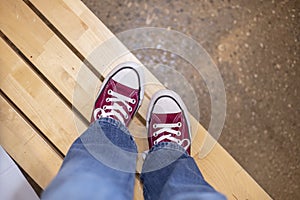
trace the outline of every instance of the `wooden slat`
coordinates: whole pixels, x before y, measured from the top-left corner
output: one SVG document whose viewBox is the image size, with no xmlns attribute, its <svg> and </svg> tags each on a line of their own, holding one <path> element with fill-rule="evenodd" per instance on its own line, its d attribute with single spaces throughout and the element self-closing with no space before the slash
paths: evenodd
<svg viewBox="0 0 300 200">
<path fill-rule="evenodd" d="M 97 17 L 80 1 L 62 0 L 54 0 L 50 2 L 45 0 L 30 0 L 43 14 L 68 40 L 77 50 L 89 60 L 89 55 L 98 47 L 110 38 L 114 37 L 113 35 Z M 214 185 L 216 189 L 223 192 L 231 199 L 270 199 L 269 195 L 258 185 L 236 161 L 217 143 L 209 155 L 203 159 L 199 159 L 197 155 L 197 151 L 193 153 L 197 163 L 207 180 Z M 192 149 L 198 149 L 203 144 L 201 143 L 206 137 L 206 142 L 215 142 L 213 138 L 206 134 L 206 131 L 199 123 L 192 119 L 193 129 L 197 131 L 196 137 L 193 143 Z M 101 72 L 105 68 L 101 68 L 101 63 L 108 63 L 110 59 L 114 58 L 114 55 L 119 55 L 118 48 L 123 52 L 125 47 L 120 43 L 120 45 L 115 47 L 111 52 L 111 48 L 107 47 L 109 53 L 102 55 L 104 60 L 96 62 L 93 59 L 89 61 Z M 157 90 L 161 88 L 160 86 L 156 88 L 147 88 L 146 93 L 146 98 L 139 112 L 141 116 L 145 116 L 146 108 L 149 101 L 149 97 Z M 145 69 L 146 73 L 146 78 L 148 82 L 157 83 L 160 85 L 157 80 L 149 71 Z M 137 61 L 137 59 L 131 54 L 119 60 L 127 59 L 128 60 Z M 61 20 L 63 15 L 65 19 L 73 19 L 71 20 Z"/>
<path fill-rule="evenodd" d="M 24 2 L 19 0 L 13 1 L 1 0 L 0 15 L 0 24 L 1 30 L 22 52 L 41 72 L 71 103 L 75 88 L 77 89 L 78 95 L 84 97 L 77 100 L 82 100 L 80 110 L 89 120 L 91 110 L 93 103 L 89 104 L 89 99 L 93 97 L 94 88 L 92 87 L 96 84 L 100 84 L 98 80 L 78 58 L 73 53 L 41 20 Z M 81 70 L 86 77 L 85 81 L 77 82 L 76 83 L 77 75 Z"/>
<path fill-rule="evenodd" d="M 9 104 L 1 95 L 0 97 L 0 143 L 15 161 L 43 188 L 47 186 L 53 177 L 57 172 L 63 160 L 58 155 L 39 135 Z"/>
<path fill-rule="evenodd" d="M 74 140 L 79 136 L 74 120 L 76 120 L 78 126 L 86 127 L 81 120 L 76 117 L 72 112 L 72 111 L 31 69 L 1 38 L 0 40 L 0 50 L 1 54 L 0 61 L 1 65 L 0 72 L 0 85 L 1 89 L 23 112 L 48 138 L 51 142 L 55 144 L 59 150 L 65 154 Z"/>
</svg>

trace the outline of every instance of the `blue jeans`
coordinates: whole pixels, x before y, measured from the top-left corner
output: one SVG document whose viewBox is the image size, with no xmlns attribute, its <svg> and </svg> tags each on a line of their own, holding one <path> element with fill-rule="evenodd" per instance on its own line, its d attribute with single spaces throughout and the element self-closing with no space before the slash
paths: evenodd
<svg viewBox="0 0 300 200">
<path fill-rule="evenodd" d="M 42 194 L 42 199 L 56 200 L 75 199 L 133 199 L 136 163 L 137 149 L 136 145 L 126 127 L 121 124 L 120 122 L 110 118 L 101 118 L 91 125 L 72 145 L 64 160 L 60 170 L 54 179 Z M 161 143 L 152 148 L 146 158 L 142 169 L 141 180 L 143 182 L 144 194 L 145 199 L 222 199 L 226 199 L 223 195 L 214 190 L 204 179 L 199 170 L 192 157 L 187 154 L 182 147 L 174 143 Z"/>
</svg>

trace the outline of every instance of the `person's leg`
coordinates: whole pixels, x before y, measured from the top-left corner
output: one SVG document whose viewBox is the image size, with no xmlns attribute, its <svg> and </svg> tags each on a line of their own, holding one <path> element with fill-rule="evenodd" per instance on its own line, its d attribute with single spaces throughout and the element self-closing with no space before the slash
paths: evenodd
<svg viewBox="0 0 300 200">
<path fill-rule="evenodd" d="M 136 167 L 136 161 L 137 149 L 135 143 L 126 128 L 137 111 L 141 103 L 144 94 L 143 85 L 143 75 L 142 68 L 135 63 L 131 62 L 127 62 L 121 64 L 114 68 L 104 81 L 102 85 L 96 100 L 91 120 L 91 126 L 73 144 L 68 152 L 61 168 L 57 175 L 42 195 L 42 199 L 85 199 L 133 199 L 134 176 Z"/>
<path fill-rule="evenodd" d="M 118 121 L 110 118 L 101 118 L 93 123 L 85 133 L 76 140 L 71 147 L 64 160 L 61 169 L 55 178 L 42 194 L 42 199 L 53 199 L 57 200 L 62 199 L 106 199 L 110 198 L 119 199 L 132 199 L 136 164 L 136 146 L 125 126 Z"/>
<path fill-rule="evenodd" d="M 161 143 L 153 147 L 146 158 L 143 168 L 143 172 L 141 176 L 141 179 L 144 185 L 144 195 L 145 199 L 189 199 L 222 200 L 226 199 L 223 195 L 214 190 L 204 179 L 193 158 L 179 145 L 171 142 L 164 143 Z"/>
<path fill-rule="evenodd" d="M 190 143 L 191 145 L 190 127 L 187 114 L 187 110 L 184 104 L 178 95 L 171 91 L 164 90 L 157 93 L 152 98 L 149 106 L 147 118 L 148 138 L 150 150 L 145 160 L 142 171 L 141 178 L 144 186 L 144 195 L 145 199 L 220 199 L 226 199 L 223 195 L 214 190 L 204 179 L 194 160 L 190 155 Z"/>
</svg>

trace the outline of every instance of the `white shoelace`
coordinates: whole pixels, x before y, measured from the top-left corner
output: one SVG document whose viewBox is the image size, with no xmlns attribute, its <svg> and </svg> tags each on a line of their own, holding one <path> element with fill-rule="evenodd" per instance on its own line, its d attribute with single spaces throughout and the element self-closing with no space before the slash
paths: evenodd
<svg viewBox="0 0 300 200">
<path fill-rule="evenodd" d="M 167 135 L 162 135 L 159 137 L 154 141 L 154 145 L 158 144 L 160 142 L 166 139 L 179 144 L 180 145 L 181 145 L 185 142 L 183 141 L 187 141 L 187 145 L 184 146 L 184 149 L 187 150 L 190 145 L 190 141 L 189 139 L 185 139 L 181 140 L 174 137 L 172 134 L 178 136 L 182 135 L 180 134 L 182 133 L 171 128 L 178 128 L 182 126 L 182 123 L 180 122 L 176 123 L 162 124 L 153 124 L 153 128 L 156 129 L 160 129 L 153 133 L 153 136 L 156 137 L 160 135 L 161 133 L 166 132 L 171 133 Z"/>
<path fill-rule="evenodd" d="M 125 124 L 124 119 L 128 119 L 128 115 L 126 111 L 124 109 L 119 103 L 121 103 L 125 105 L 127 109 L 128 112 L 132 112 L 132 108 L 128 103 L 136 104 L 136 100 L 123 95 L 118 93 L 111 90 L 108 90 L 108 94 L 112 96 L 111 98 L 105 98 L 106 102 L 113 102 L 113 104 L 108 106 L 103 106 L 103 108 L 99 108 L 95 109 L 93 114 L 95 119 L 97 119 L 101 117 L 105 117 L 114 116 L 124 124 Z M 105 110 L 110 110 L 109 112 L 105 112 Z M 100 111 L 100 115 L 99 113 Z"/>
</svg>

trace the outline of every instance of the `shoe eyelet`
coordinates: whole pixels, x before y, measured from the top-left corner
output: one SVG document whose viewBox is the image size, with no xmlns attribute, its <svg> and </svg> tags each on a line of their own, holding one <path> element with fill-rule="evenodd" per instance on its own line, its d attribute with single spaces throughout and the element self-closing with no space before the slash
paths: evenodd
<svg viewBox="0 0 300 200">
<path fill-rule="evenodd" d="M 180 123 L 179 121 L 177 124 L 178 127 L 181 127 L 182 125 L 181 121 Z"/>
<path fill-rule="evenodd" d="M 157 137 L 157 132 L 154 132 L 153 135 L 155 137 Z"/>
<path fill-rule="evenodd" d="M 134 104 L 136 103 L 136 100 L 135 99 L 131 99 L 131 103 Z"/>
<path fill-rule="evenodd" d="M 128 107 L 128 111 L 131 112 L 132 112 L 132 107 Z"/>
<path fill-rule="evenodd" d="M 176 134 L 177 136 L 181 136 L 181 132 L 179 130 Z"/>
<path fill-rule="evenodd" d="M 154 123 L 153 126 L 154 130 L 155 129 L 157 128 L 157 124 Z"/>
<path fill-rule="evenodd" d="M 108 91 L 108 94 L 112 95 L 110 94 L 112 94 L 112 90 L 110 88 Z"/>
<path fill-rule="evenodd" d="M 106 98 L 106 102 L 110 102 L 110 98 Z"/>
<path fill-rule="evenodd" d="M 177 140 L 177 142 L 179 145 L 181 141 L 179 140 Z"/>
<path fill-rule="evenodd" d="M 154 145 L 158 144 L 157 143 L 157 141 L 154 141 Z"/>
<path fill-rule="evenodd" d="M 125 118 L 126 119 L 128 119 L 128 115 L 126 113 Z"/>
<path fill-rule="evenodd" d="M 105 109 L 107 108 L 105 104 L 103 107 L 103 110 L 107 110 Z"/>
</svg>

